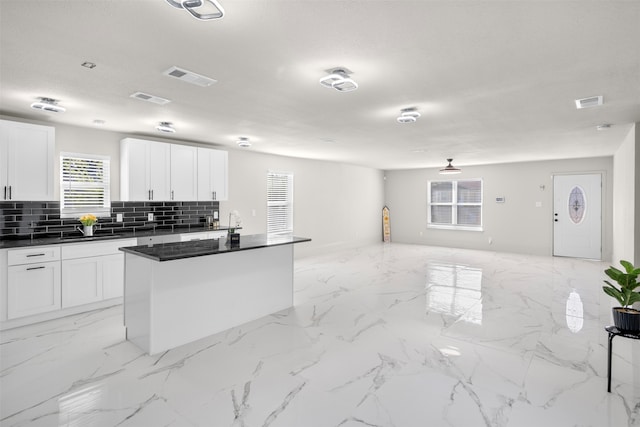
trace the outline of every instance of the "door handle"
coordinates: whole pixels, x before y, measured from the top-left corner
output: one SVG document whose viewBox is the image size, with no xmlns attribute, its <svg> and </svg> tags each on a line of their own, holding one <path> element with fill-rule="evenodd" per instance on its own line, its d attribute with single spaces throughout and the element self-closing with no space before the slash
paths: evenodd
<svg viewBox="0 0 640 427">
<path fill-rule="evenodd" d="M 4 200 L 8 199 L 7 198 L 7 186 L 4 186 Z"/>
<path fill-rule="evenodd" d="M 554 222 L 558 222 L 558 221 L 557 217 L 555 220 L 554 218 Z"/>
<path fill-rule="evenodd" d="M 151 190 L 148 190 L 148 200 L 151 200 Z"/>
<path fill-rule="evenodd" d="M 31 267 L 26 269 L 27 271 L 40 269 L 44 269 L 46 267 L 42 266 L 37 266 L 39 267 Z"/>
<path fill-rule="evenodd" d="M 29 254 L 25 256 L 27 257 L 34 257 L 43 256 L 46 254 L 44 253 L 40 253 L 36 254 Z"/>
<path fill-rule="evenodd" d="M 151 200 L 155 199 L 154 198 L 154 190 L 151 190 Z"/>
<path fill-rule="evenodd" d="M 217 200 L 217 193 L 215 190 L 213 193 L 213 200 Z"/>
<path fill-rule="evenodd" d="M 171 190 L 171 200 L 174 200 L 174 190 Z"/>
<path fill-rule="evenodd" d="M 9 186 L 9 200 L 13 199 L 12 198 L 12 186 Z"/>
</svg>

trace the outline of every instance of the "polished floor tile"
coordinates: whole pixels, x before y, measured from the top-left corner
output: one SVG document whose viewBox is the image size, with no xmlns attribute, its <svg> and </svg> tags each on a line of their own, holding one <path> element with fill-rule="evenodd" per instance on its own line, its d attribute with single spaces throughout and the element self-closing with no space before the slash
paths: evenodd
<svg viewBox="0 0 640 427">
<path fill-rule="evenodd" d="M 600 291 L 606 263 L 562 258 L 542 257 L 398 244 L 382 244 L 329 255 L 303 258 L 295 262 L 295 307 L 161 354 L 149 356 L 125 340 L 120 306 L 2 332 L 0 350 L 0 426 L 124 426 L 335 427 L 488 426 L 521 427 L 589 426 L 600 427 L 640 426 L 640 342 L 616 337 L 614 344 L 612 393 L 607 393 L 607 339 L 603 327 L 611 323 L 611 300 Z"/>
</svg>

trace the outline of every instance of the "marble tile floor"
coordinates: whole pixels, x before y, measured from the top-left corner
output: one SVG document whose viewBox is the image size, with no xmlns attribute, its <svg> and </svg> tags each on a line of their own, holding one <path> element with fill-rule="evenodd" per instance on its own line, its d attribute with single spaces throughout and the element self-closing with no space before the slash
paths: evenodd
<svg viewBox="0 0 640 427">
<path fill-rule="evenodd" d="M 604 262 L 397 244 L 379 244 L 329 255 L 302 258 L 295 262 L 295 307 L 161 354 L 149 356 L 124 339 L 121 306 L 2 332 L 0 350 L 0 426 L 104 426 L 315 427 L 510 426 L 517 427 L 594 426 L 601 427 L 640 426 L 640 342 L 616 337 L 612 393 L 606 392 L 606 325 L 611 323 L 610 300 L 601 290 Z"/>
</svg>

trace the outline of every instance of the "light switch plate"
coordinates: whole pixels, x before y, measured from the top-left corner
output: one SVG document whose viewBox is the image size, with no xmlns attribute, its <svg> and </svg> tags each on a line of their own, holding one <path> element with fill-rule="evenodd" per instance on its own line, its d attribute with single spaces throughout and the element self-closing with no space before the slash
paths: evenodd
<svg viewBox="0 0 640 427">
<path fill-rule="evenodd" d="M 154 214 L 152 213 L 148 213 L 148 221 L 153 221 L 154 218 Z"/>
<path fill-rule="evenodd" d="M 214 220 L 218 220 L 219 218 L 219 213 L 218 211 L 214 211 L 213 214 L 213 216 Z"/>
<path fill-rule="evenodd" d="M 123 222 L 123 214 L 121 213 L 117 213 L 116 218 L 116 222 Z"/>
</svg>

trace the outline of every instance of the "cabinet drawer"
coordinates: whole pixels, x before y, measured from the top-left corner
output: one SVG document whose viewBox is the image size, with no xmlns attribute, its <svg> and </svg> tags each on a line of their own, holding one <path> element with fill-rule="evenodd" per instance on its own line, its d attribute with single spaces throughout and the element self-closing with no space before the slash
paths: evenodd
<svg viewBox="0 0 640 427">
<path fill-rule="evenodd" d="M 180 234 L 168 234 L 170 235 L 149 236 L 139 237 L 137 240 L 137 245 L 149 245 L 167 243 L 180 242 L 181 240 Z"/>
<path fill-rule="evenodd" d="M 127 246 L 134 246 L 138 243 L 136 239 L 122 239 L 118 240 L 112 240 L 104 242 L 90 242 L 75 244 L 70 244 L 62 246 L 62 259 L 64 260 L 93 257 L 120 253 L 119 248 Z"/>
<path fill-rule="evenodd" d="M 60 260 L 60 246 L 41 246 L 27 249 L 13 249 L 8 251 L 8 266 L 47 262 Z"/>
<path fill-rule="evenodd" d="M 209 234 L 208 232 L 197 232 L 193 233 L 185 233 L 180 235 L 180 239 L 184 242 L 184 241 L 203 240 L 210 239 Z"/>
</svg>

